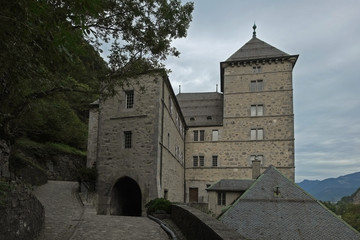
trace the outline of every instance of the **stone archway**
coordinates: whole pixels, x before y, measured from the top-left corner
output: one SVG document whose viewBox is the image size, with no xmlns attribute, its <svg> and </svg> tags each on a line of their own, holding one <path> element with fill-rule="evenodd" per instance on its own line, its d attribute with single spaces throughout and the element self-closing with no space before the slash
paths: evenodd
<svg viewBox="0 0 360 240">
<path fill-rule="evenodd" d="M 140 188 L 136 181 L 131 178 L 127 177 L 123 177 L 118 180 L 115 184 L 113 188 L 111 196 L 110 211 L 110 215 L 131 216 L 141 216 L 142 212 L 142 197 Z"/>
</svg>

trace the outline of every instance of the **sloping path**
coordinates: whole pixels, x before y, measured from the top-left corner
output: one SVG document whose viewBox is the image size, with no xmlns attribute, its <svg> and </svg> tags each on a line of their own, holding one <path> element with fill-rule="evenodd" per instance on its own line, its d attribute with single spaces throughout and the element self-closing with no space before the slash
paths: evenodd
<svg viewBox="0 0 360 240">
<path fill-rule="evenodd" d="M 49 181 L 48 183 L 37 188 L 34 193 L 45 207 L 45 226 L 39 240 L 116 240 L 135 240 L 150 239 L 169 240 L 167 234 L 162 230 L 158 224 L 147 218 L 143 217 L 130 217 L 120 216 L 96 215 L 95 209 L 90 206 L 83 207 L 77 199 L 76 194 L 77 182 Z"/>
</svg>

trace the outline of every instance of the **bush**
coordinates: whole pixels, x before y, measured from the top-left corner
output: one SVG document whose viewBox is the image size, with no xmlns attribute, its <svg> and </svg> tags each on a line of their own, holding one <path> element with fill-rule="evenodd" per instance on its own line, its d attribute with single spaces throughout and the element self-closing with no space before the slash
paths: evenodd
<svg viewBox="0 0 360 240">
<path fill-rule="evenodd" d="M 145 205 L 145 206 L 147 209 L 147 213 L 148 215 L 152 215 L 154 213 L 163 211 L 169 214 L 171 213 L 171 204 L 172 204 L 169 200 L 162 198 L 157 198 L 150 201 L 150 202 Z"/>
<path fill-rule="evenodd" d="M 91 167 L 93 168 L 81 168 L 79 171 L 79 181 L 81 181 L 95 183 L 97 178 L 97 171 L 95 167 Z"/>
</svg>

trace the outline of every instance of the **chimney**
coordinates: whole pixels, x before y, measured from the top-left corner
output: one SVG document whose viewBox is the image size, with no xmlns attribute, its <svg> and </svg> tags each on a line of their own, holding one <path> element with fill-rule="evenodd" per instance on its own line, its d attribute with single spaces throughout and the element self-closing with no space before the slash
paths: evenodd
<svg viewBox="0 0 360 240">
<path fill-rule="evenodd" d="M 179 93 L 181 93 L 181 85 L 179 85 Z"/>
<path fill-rule="evenodd" d="M 216 92 L 218 92 L 218 84 L 216 84 Z"/>
<path fill-rule="evenodd" d="M 253 179 L 257 179 L 260 175 L 260 167 L 261 161 L 259 160 L 253 160 L 252 163 L 252 177 Z"/>
</svg>

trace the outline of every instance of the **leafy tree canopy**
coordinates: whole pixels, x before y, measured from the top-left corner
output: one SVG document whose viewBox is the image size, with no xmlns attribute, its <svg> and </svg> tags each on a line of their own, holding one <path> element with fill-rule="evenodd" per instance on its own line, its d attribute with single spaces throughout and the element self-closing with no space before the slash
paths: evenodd
<svg viewBox="0 0 360 240">
<path fill-rule="evenodd" d="M 154 68 L 163 67 L 161 63 L 167 56 L 172 55 L 178 56 L 179 52 L 170 45 L 173 39 L 185 37 L 191 20 L 191 14 L 193 10 L 193 3 L 182 4 L 179 0 L 58 0 L 18 0 L 14 1 L 4 1 L 0 10 L 0 120 L 1 136 L 6 138 L 15 137 L 25 128 L 30 129 L 31 125 L 24 124 L 21 118 L 31 121 L 28 109 L 36 109 L 30 114 L 45 113 L 44 108 L 52 107 L 55 103 L 62 105 L 57 108 L 64 112 L 69 112 L 68 106 L 80 119 L 84 110 L 81 102 L 88 103 L 90 98 L 99 93 L 99 88 L 102 93 L 115 94 L 114 86 L 123 84 L 125 80 L 135 75 Z M 98 54 L 102 43 L 111 44 L 109 63 L 105 64 Z M 42 119 L 35 122 L 33 129 L 37 130 L 41 128 L 37 123 L 61 120 L 59 115 L 51 119 Z M 46 103 L 41 99 L 47 99 L 53 96 L 58 96 L 62 101 L 52 100 Z"/>
</svg>

